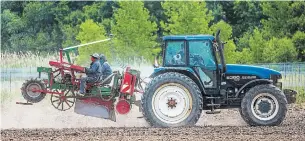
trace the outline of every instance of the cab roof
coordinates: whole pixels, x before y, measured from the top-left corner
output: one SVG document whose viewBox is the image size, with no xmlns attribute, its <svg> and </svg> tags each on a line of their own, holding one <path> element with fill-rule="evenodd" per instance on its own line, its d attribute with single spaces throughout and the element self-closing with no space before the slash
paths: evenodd
<svg viewBox="0 0 305 141">
<path fill-rule="evenodd" d="M 169 36 L 164 36 L 163 38 L 164 42 L 166 40 L 214 40 L 214 36 L 210 35 L 167 35 Z"/>
</svg>

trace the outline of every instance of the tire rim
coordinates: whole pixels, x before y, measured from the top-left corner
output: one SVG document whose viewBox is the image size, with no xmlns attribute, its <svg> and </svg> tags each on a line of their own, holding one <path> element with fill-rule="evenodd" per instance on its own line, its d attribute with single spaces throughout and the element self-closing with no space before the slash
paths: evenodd
<svg viewBox="0 0 305 141">
<path fill-rule="evenodd" d="M 277 99 L 272 95 L 268 93 L 262 93 L 258 95 L 252 100 L 251 106 L 251 110 L 253 114 L 257 119 L 262 120 L 264 121 L 273 119 L 277 114 L 279 110 L 279 104 Z"/>
<path fill-rule="evenodd" d="M 34 89 L 35 90 L 41 90 L 42 89 L 40 85 L 37 83 L 32 83 L 28 85 L 26 89 L 27 90 L 27 94 L 32 98 L 36 98 L 40 96 L 41 92 L 35 92 L 31 91 Z"/>
<path fill-rule="evenodd" d="M 157 89 L 153 96 L 152 101 L 152 105 L 153 111 L 157 118 L 163 122 L 167 123 L 168 124 L 175 124 L 180 122 L 184 120 L 189 116 L 192 109 L 192 99 L 190 93 L 186 88 L 179 84 L 175 83 L 170 83 L 164 85 Z"/>
</svg>

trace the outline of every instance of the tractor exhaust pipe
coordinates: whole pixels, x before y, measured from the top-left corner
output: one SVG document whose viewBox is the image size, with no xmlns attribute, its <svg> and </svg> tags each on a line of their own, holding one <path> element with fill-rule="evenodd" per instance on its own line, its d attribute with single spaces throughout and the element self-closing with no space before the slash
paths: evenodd
<svg viewBox="0 0 305 141">
<path fill-rule="evenodd" d="M 224 44 L 226 43 L 223 43 L 220 39 L 220 35 L 219 37 L 220 33 L 220 31 L 218 28 L 216 35 L 216 41 L 218 45 L 218 47 L 220 58 L 221 64 L 223 69 L 223 73 L 226 72 L 226 64 L 224 54 L 224 50 L 223 52 L 224 48 Z"/>
</svg>

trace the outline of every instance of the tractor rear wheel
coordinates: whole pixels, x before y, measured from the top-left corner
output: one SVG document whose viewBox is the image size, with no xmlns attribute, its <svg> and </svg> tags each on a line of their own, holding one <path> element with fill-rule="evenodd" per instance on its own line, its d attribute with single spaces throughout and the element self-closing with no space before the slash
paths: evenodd
<svg viewBox="0 0 305 141">
<path fill-rule="evenodd" d="M 275 126 L 281 124 L 284 119 L 286 115 L 287 109 L 287 101 L 285 96 L 283 92 L 278 88 L 273 85 L 269 84 L 265 85 L 259 85 L 254 87 L 249 90 L 243 98 L 241 104 L 240 114 L 246 123 L 247 123 L 252 126 Z"/>
<path fill-rule="evenodd" d="M 40 102 L 46 95 L 45 93 L 41 92 L 33 92 L 33 90 L 44 90 L 46 89 L 45 86 L 43 82 L 37 78 L 32 78 L 28 80 L 24 83 L 23 82 L 22 89 L 21 87 L 23 97 L 29 102 L 34 103 Z"/>
<path fill-rule="evenodd" d="M 196 124 L 202 112 L 202 106 L 203 104 L 201 92 L 195 82 L 188 77 L 182 74 L 174 72 L 168 72 L 155 77 L 147 86 L 141 101 L 142 103 L 142 112 L 145 118 L 151 126 L 158 127 L 168 127 L 187 126 L 191 126 Z"/>
</svg>

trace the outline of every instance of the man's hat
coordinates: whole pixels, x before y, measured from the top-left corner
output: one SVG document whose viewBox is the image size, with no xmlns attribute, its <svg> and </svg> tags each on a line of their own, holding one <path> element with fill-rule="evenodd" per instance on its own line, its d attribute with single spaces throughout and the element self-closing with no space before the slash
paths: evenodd
<svg viewBox="0 0 305 141">
<path fill-rule="evenodd" d="M 99 56 L 101 60 L 106 61 L 106 58 L 104 54 L 100 54 L 100 56 Z"/>
<path fill-rule="evenodd" d="M 89 56 L 91 56 L 98 59 L 99 58 L 99 54 L 95 53 L 91 55 Z"/>
</svg>

